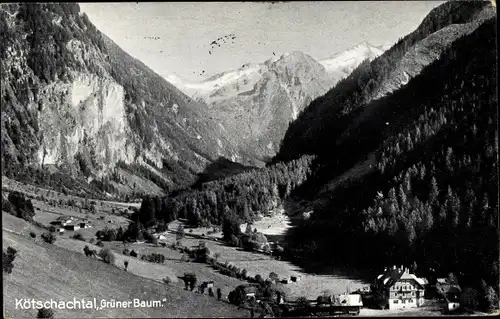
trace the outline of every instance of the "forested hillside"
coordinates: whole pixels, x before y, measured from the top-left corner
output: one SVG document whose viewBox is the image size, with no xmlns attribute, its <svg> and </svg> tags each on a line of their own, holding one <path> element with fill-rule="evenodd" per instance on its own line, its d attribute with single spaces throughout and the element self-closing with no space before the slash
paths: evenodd
<svg viewBox="0 0 500 319">
<path fill-rule="evenodd" d="M 138 216 L 141 223 L 146 226 L 153 225 L 160 221 L 169 222 L 178 218 L 187 218 L 190 224 L 197 226 L 221 225 L 227 218 L 242 223 L 254 221 L 258 215 L 265 215 L 268 211 L 278 207 L 287 196 L 311 176 L 313 169 L 312 164 L 313 156 L 303 156 L 302 158 L 285 163 L 278 163 L 263 169 L 257 169 L 237 174 L 221 179 L 201 184 L 200 189 L 186 189 L 173 192 L 163 199 L 157 197 L 144 199 Z"/>
<path fill-rule="evenodd" d="M 433 268 L 442 274 L 451 271 L 463 274 L 462 279 L 477 284 L 481 277 L 494 287 L 498 287 L 498 150 L 496 66 L 496 18 L 488 20 L 471 34 L 457 41 L 419 75 L 398 91 L 363 107 L 370 110 L 346 137 L 337 143 L 330 143 L 329 156 L 317 159 L 325 164 L 313 175 L 320 178 L 309 179 L 304 186 L 303 197 L 318 200 L 312 218 L 295 229 L 288 237 L 291 253 L 296 257 L 349 263 L 363 267 L 378 269 L 388 264 L 417 262 L 424 269 Z M 357 180 L 347 180 L 332 190 L 318 193 L 319 187 L 348 168 L 364 160 L 372 153 L 376 154 L 377 163 L 370 173 Z"/>
</svg>

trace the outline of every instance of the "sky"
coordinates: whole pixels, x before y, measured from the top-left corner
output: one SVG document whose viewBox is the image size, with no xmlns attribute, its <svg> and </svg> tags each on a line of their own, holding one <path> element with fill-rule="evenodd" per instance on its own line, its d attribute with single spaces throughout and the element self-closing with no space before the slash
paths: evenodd
<svg viewBox="0 0 500 319">
<path fill-rule="evenodd" d="M 375 46 L 389 46 L 402 37 L 416 29 L 426 15 L 443 1 L 334 1 L 292 2 L 154 2 L 80 3 L 81 11 L 85 12 L 96 27 L 112 39 L 124 50 L 164 77 L 174 74 L 190 82 L 199 82 L 215 74 L 239 68 L 245 63 L 260 63 L 276 55 L 299 50 L 318 60 L 329 58 L 336 53 L 365 42 Z M 217 41 L 221 37 L 227 42 Z M 209 45 L 214 39 L 218 43 Z"/>
</svg>

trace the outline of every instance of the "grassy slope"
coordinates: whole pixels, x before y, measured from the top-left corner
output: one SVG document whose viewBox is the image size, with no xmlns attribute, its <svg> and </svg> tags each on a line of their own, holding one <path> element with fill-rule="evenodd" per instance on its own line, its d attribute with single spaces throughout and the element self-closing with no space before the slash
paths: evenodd
<svg viewBox="0 0 500 319">
<path fill-rule="evenodd" d="M 340 269 L 335 269 L 338 276 L 332 274 L 324 275 L 316 275 L 304 273 L 298 266 L 283 260 L 279 261 L 274 259 L 267 255 L 250 252 L 237 248 L 227 246 L 220 242 L 216 242 L 211 240 L 205 240 L 206 245 L 212 253 L 220 253 L 219 261 L 226 262 L 247 270 L 248 275 L 253 276 L 259 274 L 266 279 L 272 271 L 276 273 L 282 278 L 293 276 L 302 276 L 302 280 L 298 283 L 283 285 L 281 286 L 287 293 L 287 297 L 294 298 L 305 296 L 312 298 L 316 298 L 323 290 L 329 290 L 334 293 L 339 293 L 344 292 L 347 284 L 351 285 L 351 288 L 356 289 L 361 287 L 367 283 L 353 277 L 353 274 L 346 274 L 343 276 Z M 182 240 L 182 244 L 186 246 L 194 246 L 198 244 L 199 240 L 188 236 Z M 169 244 L 175 242 L 175 235 L 169 232 L 165 235 Z M 176 222 L 169 225 L 170 230 L 176 230 Z"/>
<path fill-rule="evenodd" d="M 88 310 L 55 310 L 56 317 L 176 317 L 184 316 L 195 317 L 224 317 L 243 316 L 234 307 L 205 296 L 201 296 L 185 291 L 179 285 L 166 285 L 134 275 L 119 268 L 108 265 L 99 260 L 85 257 L 82 253 L 73 252 L 55 245 L 51 245 L 41 242 L 39 236 L 34 240 L 25 235 L 32 230 L 40 234 L 40 230 L 15 217 L 3 213 L 3 248 L 10 246 L 18 250 L 18 255 L 15 260 L 13 272 L 9 275 L 4 275 L 4 317 L 8 318 L 33 317 L 37 314 L 35 310 L 15 310 L 15 298 L 33 298 L 44 300 L 52 298 L 56 300 L 70 300 L 74 297 L 78 299 L 87 298 L 126 300 L 137 298 L 144 300 L 161 300 L 166 297 L 165 308 L 155 308 Z M 133 263 L 129 267 L 139 269 L 144 269 Z M 116 263 L 124 264 L 119 256 Z M 64 245 L 65 240 L 61 240 L 58 245 Z"/>
<path fill-rule="evenodd" d="M 150 263 L 121 254 L 124 248 L 122 242 L 103 242 L 105 247 L 111 248 L 115 253 L 117 266 L 122 267 L 125 260 L 129 261 L 128 271 L 142 277 L 162 283 L 163 278 L 168 277 L 174 282 L 178 281 L 177 276 L 181 276 L 186 272 L 192 272 L 196 273 L 199 281 L 208 280 L 214 280 L 217 288 L 221 288 L 224 298 L 237 286 L 243 282 L 218 273 L 205 264 L 185 262 L 180 261 L 182 254 L 169 248 L 155 247 L 149 244 L 128 243 L 126 247 L 130 250 L 134 250 L 141 255 L 154 252 L 163 254 L 167 259 L 164 264 Z M 130 203 L 106 202 L 101 206 L 101 201 L 96 200 L 97 214 L 86 216 L 75 208 L 66 206 L 50 205 L 46 202 L 32 199 L 36 214 L 33 219 L 46 225 L 61 215 L 90 219 L 94 227 L 86 229 L 81 229 L 75 232 L 67 231 L 62 235 L 58 235 L 55 245 L 74 252 L 82 254 L 85 244 L 98 252 L 101 248 L 86 242 L 70 239 L 74 233 L 81 233 L 86 240 L 94 238 L 96 231 L 105 227 L 115 228 L 121 225 L 126 228 L 127 221 L 124 217 L 111 214 L 111 208 L 127 208 Z M 25 236 L 29 236 L 29 232 L 33 230 L 38 236 L 42 233 L 25 221 L 3 213 L 3 227 L 21 233 Z M 20 183 L 4 178 L 7 182 L 4 190 L 17 190 L 32 195 L 46 194 L 47 190 Z M 79 203 L 84 199 L 74 196 L 66 196 L 60 193 L 51 191 L 47 199 L 73 199 Z M 96 216 L 105 216 L 105 220 L 97 220 Z M 109 220 L 115 220 L 113 224 L 106 223 Z M 183 287 L 182 283 L 178 283 L 179 287 Z"/>
</svg>

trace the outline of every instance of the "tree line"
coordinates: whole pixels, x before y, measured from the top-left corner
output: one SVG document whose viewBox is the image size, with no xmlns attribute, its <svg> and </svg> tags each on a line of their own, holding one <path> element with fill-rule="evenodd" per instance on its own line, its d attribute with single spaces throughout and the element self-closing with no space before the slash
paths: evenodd
<svg viewBox="0 0 500 319">
<path fill-rule="evenodd" d="M 148 227 L 156 224 L 160 221 L 167 223 L 179 218 L 185 218 L 193 226 L 199 226 L 222 225 L 225 219 L 234 219 L 241 223 L 251 222 L 257 218 L 258 214 L 264 214 L 280 205 L 282 200 L 288 196 L 292 191 L 303 183 L 312 173 L 313 156 L 304 156 L 299 159 L 284 163 L 278 163 L 263 169 L 256 169 L 233 175 L 226 178 L 205 183 L 198 189 L 191 188 L 178 190 L 171 192 L 164 198 L 156 197 L 144 197 L 139 213 L 136 217 L 138 222 Z"/>
</svg>

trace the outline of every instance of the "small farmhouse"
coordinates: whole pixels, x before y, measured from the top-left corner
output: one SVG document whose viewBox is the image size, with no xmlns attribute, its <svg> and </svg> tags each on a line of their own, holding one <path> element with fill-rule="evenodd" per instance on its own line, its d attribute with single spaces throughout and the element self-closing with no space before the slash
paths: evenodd
<svg viewBox="0 0 500 319">
<path fill-rule="evenodd" d="M 460 307 L 460 297 L 462 292 L 460 286 L 456 284 L 451 282 L 446 278 L 438 278 L 436 284 L 436 290 L 443 299 L 444 303 L 444 312 L 452 312 L 458 310 Z"/>
<path fill-rule="evenodd" d="M 242 295 L 244 295 L 248 301 L 249 300 L 252 299 L 259 300 L 258 291 L 258 285 L 252 284 L 243 284 L 245 285 L 240 285 L 235 289 L 241 291 Z"/>
<path fill-rule="evenodd" d="M 166 237 L 164 235 L 160 234 L 161 235 L 157 235 L 156 239 L 159 240 L 166 240 Z"/>
<path fill-rule="evenodd" d="M 71 223 L 67 224 L 64 224 L 64 229 L 71 231 L 74 231 L 80 229 L 80 224 L 76 223 Z"/>
<path fill-rule="evenodd" d="M 301 276 L 291 276 L 290 279 L 292 282 L 299 282 L 301 280 Z"/>
<path fill-rule="evenodd" d="M 378 276 L 374 284 L 374 288 L 383 296 L 384 301 L 389 309 L 397 309 L 422 306 L 424 302 L 424 294 L 426 282 L 425 280 L 410 273 L 408 268 L 406 268 L 393 266 L 392 268 L 386 268 L 383 273 Z"/>
<path fill-rule="evenodd" d="M 55 220 L 50 222 L 51 225 L 64 227 L 64 228 L 68 229 L 72 227 L 70 227 L 66 228 L 66 226 L 73 224 L 77 224 L 78 222 L 79 221 L 75 218 L 71 216 L 66 216 L 62 215 L 64 216 L 60 216 Z"/>
<path fill-rule="evenodd" d="M 356 307 L 360 307 L 360 309 L 363 305 L 361 295 L 357 294 L 341 294 L 339 295 L 335 295 L 332 300 L 333 305 L 339 306 Z"/>
<path fill-rule="evenodd" d="M 352 294 L 347 293 L 343 294 L 330 296 L 319 296 L 316 301 L 316 307 L 313 308 L 313 312 L 315 316 L 322 317 L 329 317 L 343 315 L 359 315 L 360 311 L 363 306 L 362 297 L 358 294 Z M 310 303 L 314 305 L 314 302 Z"/>
</svg>

